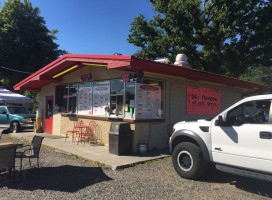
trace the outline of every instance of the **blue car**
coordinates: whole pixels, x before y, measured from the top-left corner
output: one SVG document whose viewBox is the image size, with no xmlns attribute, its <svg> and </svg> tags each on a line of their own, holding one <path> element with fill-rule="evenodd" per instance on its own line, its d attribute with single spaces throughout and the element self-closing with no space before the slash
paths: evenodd
<svg viewBox="0 0 272 200">
<path fill-rule="evenodd" d="M 9 130 L 14 133 L 20 132 L 21 130 L 26 129 L 33 129 L 34 125 L 35 118 L 35 114 L 31 114 L 26 108 L 21 106 L 7 105 L 0 105 L 0 128 L 8 129 Z"/>
</svg>

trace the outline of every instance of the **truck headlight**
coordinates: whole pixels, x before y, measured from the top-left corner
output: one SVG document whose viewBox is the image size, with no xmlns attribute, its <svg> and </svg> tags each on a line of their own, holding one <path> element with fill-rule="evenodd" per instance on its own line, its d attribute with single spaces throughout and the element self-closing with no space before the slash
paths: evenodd
<svg viewBox="0 0 272 200">
<path fill-rule="evenodd" d="M 31 118 L 25 118 L 20 121 L 28 123 L 32 122 Z"/>
</svg>

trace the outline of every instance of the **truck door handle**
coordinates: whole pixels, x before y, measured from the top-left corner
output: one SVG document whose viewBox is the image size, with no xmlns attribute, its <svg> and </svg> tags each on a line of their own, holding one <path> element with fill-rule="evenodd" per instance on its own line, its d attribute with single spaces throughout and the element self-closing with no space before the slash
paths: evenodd
<svg viewBox="0 0 272 200">
<path fill-rule="evenodd" d="M 272 139 L 272 132 L 268 132 L 262 131 L 260 133 L 260 138 L 263 139 Z"/>
</svg>

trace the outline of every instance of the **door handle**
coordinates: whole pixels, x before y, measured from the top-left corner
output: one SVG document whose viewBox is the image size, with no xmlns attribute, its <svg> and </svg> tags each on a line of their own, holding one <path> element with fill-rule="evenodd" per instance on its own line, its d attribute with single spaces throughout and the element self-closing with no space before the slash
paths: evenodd
<svg viewBox="0 0 272 200">
<path fill-rule="evenodd" d="M 272 139 L 272 132 L 268 132 L 262 131 L 260 133 L 260 138 L 263 139 Z"/>
</svg>

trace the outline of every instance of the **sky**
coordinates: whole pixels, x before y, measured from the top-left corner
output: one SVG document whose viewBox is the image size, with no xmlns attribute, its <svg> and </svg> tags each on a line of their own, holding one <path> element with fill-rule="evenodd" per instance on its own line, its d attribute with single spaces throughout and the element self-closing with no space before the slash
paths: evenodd
<svg viewBox="0 0 272 200">
<path fill-rule="evenodd" d="M 70 0 L 30 0 L 33 7 L 39 7 L 40 11 L 40 16 L 44 17 L 47 26 L 49 30 L 56 29 L 58 30 L 57 39 L 55 42 L 60 45 L 60 49 L 65 50 L 69 53 L 74 54 L 93 54 L 112 55 L 115 53 L 120 53 L 123 55 L 131 55 L 137 52 L 138 48 L 127 42 L 130 27 L 131 27 L 130 23 L 134 20 L 134 18 L 142 14 L 148 19 L 152 19 L 156 13 L 152 10 L 152 5 L 149 0 Z"/>
</svg>

